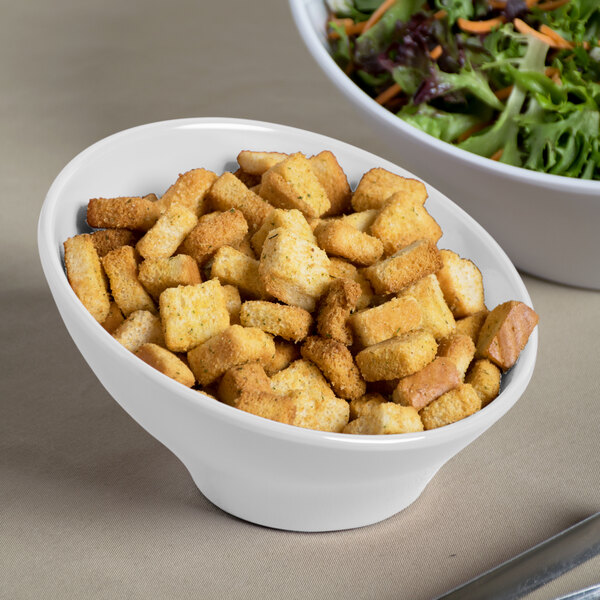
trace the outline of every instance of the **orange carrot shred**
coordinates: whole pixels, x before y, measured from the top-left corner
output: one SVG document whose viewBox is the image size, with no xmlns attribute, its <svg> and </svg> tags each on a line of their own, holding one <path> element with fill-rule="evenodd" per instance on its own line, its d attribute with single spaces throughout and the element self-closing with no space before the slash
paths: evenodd
<svg viewBox="0 0 600 600">
<path fill-rule="evenodd" d="M 538 4 L 537 8 L 543 11 L 551 11 L 556 9 L 568 3 L 571 0 L 551 0 Z"/>
<path fill-rule="evenodd" d="M 396 0 L 384 0 L 384 2 L 376 9 L 365 23 L 363 33 L 368 30 L 378 22 L 389 8 L 394 4 Z"/>
<path fill-rule="evenodd" d="M 540 33 L 544 34 L 553 40 L 556 44 L 558 48 L 573 49 L 573 44 L 565 39 L 547 25 L 543 24 L 540 27 Z"/>
<path fill-rule="evenodd" d="M 395 83 L 385 90 L 375 98 L 376 102 L 382 105 L 386 104 L 388 102 L 402 91 L 401 87 L 396 83 Z"/>
<path fill-rule="evenodd" d="M 513 22 L 516 30 L 523 34 L 530 35 L 535 37 L 549 46 L 554 48 L 557 47 L 555 41 L 551 38 L 539 32 L 528 25 L 525 22 L 518 18 L 515 18 Z"/>
<path fill-rule="evenodd" d="M 429 54 L 430 54 L 431 59 L 435 61 L 442 55 L 443 51 L 442 47 L 441 45 L 437 45 L 436 47 L 431 50 Z"/>
<path fill-rule="evenodd" d="M 482 21 L 472 21 L 462 18 L 457 18 L 457 23 L 460 29 L 466 32 L 477 34 L 488 33 L 495 27 L 503 24 L 506 20 L 502 17 L 499 17 Z"/>
<path fill-rule="evenodd" d="M 504 100 L 508 98 L 513 90 L 513 86 L 512 85 L 505 88 L 499 90 L 495 92 L 496 97 L 500 100 Z"/>
<path fill-rule="evenodd" d="M 506 8 L 506 1 L 504 0 L 488 0 L 488 5 L 493 9 L 498 9 L 500 10 Z"/>
<path fill-rule="evenodd" d="M 447 15 L 448 14 L 447 11 L 442 9 L 433 14 L 433 18 L 436 20 L 440 20 L 445 18 Z"/>
<path fill-rule="evenodd" d="M 496 152 L 490 156 L 490 159 L 497 161 L 499 161 L 501 158 L 503 154 L 503 147 Z"/>
<path fill-rule="evenodd" d="M 481 123 L 477 123 L 468 129 L 458 136 L 457 142 L 462 142 L 464 141 L 476 133 L 480 131 L 489 126 L 492 122 L 485 122 Z"/>
</svg>

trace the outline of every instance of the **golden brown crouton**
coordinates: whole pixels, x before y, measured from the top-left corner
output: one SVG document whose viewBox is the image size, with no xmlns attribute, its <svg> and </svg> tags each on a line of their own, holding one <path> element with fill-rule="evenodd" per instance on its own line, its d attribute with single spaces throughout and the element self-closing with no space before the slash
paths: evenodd
<svg viewBox="0 0 600 600">
<path fill-rule="evenodd" d="M 364 270 L 364 274 L 369 280 L 376 294 L 396 293 L 422 278 L 439 270 L 442 265 L 440 254 L 436 246 L 428 240 L 419 240 L 402 249 L 388 258 Z"/>
<path fill-rule="evenodd" d="M 158 345 L 151 343 L 145 343 L 136 351 L 136 356 L 157 370 L 187 387 L 192 387 L 195 382 L 194 375 L 183 361 L 170 351 Z"/>
<path fill-rule="evenodd" d="M 238 398 L 236 408 L 267 419 L 295 426 L 297 405 L 293 395 L 285 396 L 263 391 L 246 391 Z"/>
<path fill-rule="evenodd" d="M 342 259 L 335 257 L 330 257 L 330 263 L 329 274 L 332 279 L 346 278 L 354 281 L 359 284 L 361 290 L 361 294 L 356 303 L 356 309 L 360 310 L 367 307 L 371 304 L 373 297 L 373 291 L 369 282 L 364 275 L 362 271 L 360 271 L 353 265 Z"/>
<path fill-rule="evenodd" d="M 300 351 L 299 346 L 287 341 L 276 338 L 274 339 L 275 349 L 275 353 L 273 358 L 264 364 L 264 368 L 267 375 L 272 376 L 285 369 L 294 361 L 300 358 Z"/>
<path fill-rule="evenodd" d="M 414 298 L 408 296 L 400 298 L 394 298 L 376 307 L 357 312 L 350 316 L 349 321 L 355 335 L 355 339 L 362 348 L 373 345 L 395 336 L 421 327 L 421 310 L 418 303 Z"/>
<path fill-rule="evenodd" d="M 64 258 L 68 280 L 73 290 L 84 306 L 97 321 L 101 323 L 107 318 L 110 310 L 110 301 L 100 259 L 90 236 L 86 234 L 81 234 L 68 239 L 64 243 Z"/>
<path fill-rule="evenodd" d="M 202 168 L 198 168 L 179 175 L 178 179 L 169 188 L 163 195 L 159 201 L 161 212 L 165 212 L 172 204 L 178 204 L 185 207 L 199 217 L 206 212 L 205 207 L 205 200 L 207 194 L 217 177 L 215 173 Z"/>
<path fill-rule="evenodd" d="M 146 231 L 152 227 L 160 215 L 160 207 L 158 203 L 145 197 L 119 197 L 115 198 L 98 198 L 89 200 L 87 211 L 87 221 L 90 226 L 96 228 L 113 228 Z"/>
<path fill-rule="evenodd" d="M 222 378 L 218 388 L 218 396 L 221 401 L 232 406 L 236 406 L 241 395 L 245 392 L 264 392 L 271 393 L 271 387 L 270 382 L 262 366 L 258 363 L 249 363 L 229 369 Z"/>
<path fill-rule="evenodd" d="M 419 371 L 407 377 L 401 379 L 393 393 L 393 401 L 404 406 L 412 406 L 419 410 L 446 392 L 459 386 L 463 381 L 453 361 L 447 358 L 438 357 Z"/>
<path fill-rule="evenodd" d="M 138 268 L 134 248 L 130 246 L 123 246 L 108 253 L 102 260 L 102 264 L 110 282 L 111 291 L 115 301 L 125 316 L 137 310 L 147 310 L 151 312 L 156 312 L 155 304 L 138 279 Z"/>
<path fill-rule="evenodd" d="M 315 406 L 314 425 L 311 424 L 311 428 L 322 431 L 327 431 L 341 433 L 349 420 L 349 403 L 345 400 L 334 396 L 315 401 Z M 301 396 L 308 396 L 310 398 L 314 398 L 313 394 L 305 391 L 292 392 L 296 397 Z"/>
<path fill-rule="evenodd" d="M 311 168 L 310 163 L 303 154 L 297 153 L 291 155 L 283 161 L 275 165 L 263 174 L 260 193 L 262 197 L 275 207 L 290 209 L 295 208 L 299 210 L 305 215 L 311 217 L 320 217 L 332 207 L 325 190 Z"/>
<path fill-rule="evenodd" d="M 257 256 L 254 251 L 251 245 L 251 240 L 252 236 L 250 231 L 241 241 L 233 247 L 240 252 L 251 258 L 256 260 Z"/>
<path fill-rule="evenodd" d="M 271 359 L 275 353 L 275 349 L 272 337 L 261 330 L 256 328 L 246 328 L 239 325 L 232 325 L 188 352 L 188 359 L 191 369 L 200 385 L 209 385 L 220 377 L 228 370 L 236 366 L 257 361 L 262 363 Z"/>
<path fill-rule="evenodd" d="M 471 384 L 480 398 L 482 404 L 482 408 L 484 407 L 497 397 L 500 391 L 501 373 L 500 369 L 490 361 L 486 359 L 480 359 L 473 362 L 465 378 L 465 382 Z"/>
<path fill-rule="evenodd" d="M 110 305 L 109 313 L 105 319 L 101 324 L 106 331 L 111 334 L 122 324 L 125 319 L 117 304 L 111 300 Z"/>
<path fill-rule="evenodd" d="M 202 282 L 197 262 L 191 257 L 187 255 L 182 254 L 164 258 L 148 258 L 140 263 L 138 276 L 139 280 L 148 292 L 157 300 L 165 289 L 182 285 L 194 285 Z"/>
<path fill-rule="evenodd" d="M 333 154 L 329 151 L 323 151 L 309 159 L 310 166 L 319 181 L 325 190 L 331 206 L 322 216 L 332 216 L 341 214 L 345 212 L 350 208 L 351 190 L 346 176 L 342 168 Z"/>
<path fill-rule="evenodd" d="M 425 429 L 429 430 L 456 422 L 473 414 L 481 409 L 481 401 L 474 389 L 470 384 L 463 384 L 447 392 L 423 408 L 419 413 Z"/>
<path fill-rule="evenodd" d="M 464 380 L 465 374 L 475 354 L 475 346 L 472 340 L 469 336 L 454 333 L 440 340 L 438 348 L 438 356 L 448 358 L 454 362 L 462 380 Z"/>
<path fill-rule="evenodd" d="M 478 357 L 487 358 L 505 371 L 514 365 L 520 353 L 525 347 L 530 336 L 538 322 L 539 318 L 535 311 L 520 301 L 510 301 L 497 306 L 488 314 L 480 332 L 477 344 Z"/>
<path fill-rule="evenodd" d="M 303 214 L 299 211 L 295 209 L 290 210 L 276 209 L 272 209 L 272 211 L 264 221 L 261 227 L 251 238 L 251 243 L 256 255 L 260 257 L 265 240 L 273 229 L 282 228 L 291 230 L 299 236 L 314 244 L 316 243 L 316 239 L 311 228 Z"/>
<path fill-rule="evenodd" d="M 483 310 L 456 321 L 455 333 L 468 335 L 476 345 L 479 334 L 489 312 L 488 310 Z"/>
<path fill-rule="evenodd" d="M 125 229 L 105 229 L 93 232 L 90 236 L 99 257 L 101 258 L 113 250 L 125 245 L 135 245 L 136 237 L 132 231 Z"/>
<path fill-rule="evenodd" d="M 222 285 L 222 290 L 224 294 L 227 308 L 230 316 L 230 324 L 239 324 L 240 322 L 241 300 L 239 292 L 235 286 L 229 285 Z"/>
<path fill-rule="evenodd" d="M 275 165 L 285 160 L 288 156 L 287 154 L 276 152 L 266 152 L 243 150 L 238 155 L 237 159 L 238 163 L 244 172 L 256 175 L 261 175 Z"/>
<path fill-rule="evenodd" d="M 259 262 L 251 258 L 239 251 L 227 246 L 223 246 L 216 252 L 211 268 L 211 277 L 216 278 L 223 284 L 229 284 L 238 288 L 242 295 L 253 298 L 267 298 L 269 296 L 259 276 Z"/>
<path fill-rule="evenodd" d="M 347 346 L 351 345 L 353 341 L 352 333 L 348 321 L 351 313 L 355 308 L 361 294 L 361 286 L 351 279 L 341 278 L 332 281 L 326 294 L 320 301 L 317 320 L 317 331 L 321 337 L 335 340 Z"/>
<path fill-rule="evenodd" d="M 256 174 L 252 174 L 245 171 L 240 167 L 232 174 L 236 177 L 247 187 L 256 193 L 258 193 L 252 188 L 260 188 L 261 176 Z"/>
<path fill-rule="evenodd" d="M 380 393 L 368 393 L 360 397 L 352 400 L 351 400 L 349 405 L 350 413 L 350 419 L 352 420 L 364 415 L 371 410 L 371 408 L 380 404 L 389 402 Z"/>
<path fill-rule="evenodd" d="M 455 318 L 465 317 L 486 309 L 484 299 L 483 279 L 481 273 L 474 263 L 467 259 L 463 259 L 457 254 L 450 250 L 440 250 L 443 266 L 436 274 L 446 301 Z"/>
<path fill-rule="evenodd" d="M 264 243 L 259 266 L 259 274 L 265 288 L 271 295 L 283 302 L 301 307 L 310 312 L 314 310 L 316 301 L 326 290 L 330 283 L 329 268 L 329 260 L 325 252 L 312 243 L 290 231 L 283 228 L 278 228 L 271 231 Z"/>
<path fill-rule="evenodd" d="M 113 336 L 118 342 L 130 351 L 135 353 L 144 343 L 153 343 L 159 345 L 165 345 L 163 332 L 160 320 L 156 315 L 144 310 L 140 310 L 131 313 L 123 323 L 114 331 Z"/>
<path fill-rule="evenodd" d="M 356 212 L 342 216 L 341 220 L 345 223 L 350 225 L 356 229 L 365 233 L 371 233 L 370 228 L 377 218 L 380 211 L 376 209 L 370 209 L 364 211 Z"/>
<path fill-rule="evenodd" d="M 166 345 L 169 350 L 176 352 L 185 352 L 205 342 L 212 337 L 227 329 L 230 325 L 225 296 L 219 282 L 214 279 L 201 284 L 165 289 L 160 297 L 160 313 L 165 335 Z"/>
<path fill-rule="evenodd" d="M 246 327 L 256 327 L 264 331 L 294 342 L 300 342 L 307 336 L 312 323 L 312 317 L 310 313 L 301 308 L 294 306 L 288 306 L 272 302 L 260 301 L 247 301 L 241 306 L 240 320 L 242 325 Z"/>
<path fill-rule="evenodd" d="M 414 179 L 409 179 L 392 173 L 382 168 L 374 168 L 364 174 L 355 191 L 352 198 L 352 205 L 355 211 L 363 211 L 369 209 L 383 207 L 388 199 L 395 193 L 400 193 L 405 197 L 410 197 L 424 205 L 427 196 L 427 192 L 423 183 Z"/>
<path fill-rule="evenodd" d="M 376 262 L 383 255 L 383 245 L 379 239 L 362 232 L 340 219 L 332 219 L 324 222 L 316 228 L 315 233 L 319 246 L 329 254 L 341 257 L 360 265 L 370 265 Z"/>
<path fill-rule="evenodd" d="M 213 212 L 202 216 L 195 227 L 184 240 L 180 248 L 180 252 L 192 256 L 201 265 L 216 253 L 218 249 L 224 246 L 234 246 L 242 242 L 248 231 L 248 225 L 241 211 L 232 209 L 225 212 Z"/>
<path fill-rule="evenodd" d="M 336 397 L 334 393 L 321 372 L 317 366 L 308 360 L 301 359 L 295 361 L 288 367 L 278 372 L 271 377 L 271 386 L 274 392 L 278 394 L 285 394 L 291 391 L 298 390 L 306 390 L 319 399 Z"/>
<path fill-rule="evenodd" d="M 358 369 L 348 348 L 335 340 L 321 338 L 317 336 L 310 336 L 304 343 L 301 349 L 302 356 L 316 364 L 330 382 L 336 395 L 345 399 L 352 399 L 365 395 L 366 385 Z"/>
<path fill-rule="evenodd" d="M 400 335 L 366 348 L 356 356 L 356 362 L 364 379 L 368 381 L 389 380 L 408 376 L 418 371 L 434 360 L 437 348 L 437 344 L 431 333 L 421 330 L 417 330 Z"/>
<path fill-rule="evenodd" d="M 423 431 L 423 426 L 417 410 L 412 407 L 407 407 L 388 402 L 374 405 L 364 414 L 348 424 L 343 431 L 344 433 L 368 435 L 385 434 L 397 434 Z"/>
<path fill-rule="evenodd" d="M 435 245 L 442 236 L 442 230 L 420 201 L 406 196 L 401 192 L 391 196 L 371 226 L 371 234 L 381 240 L 386 255 L 390 255 L 420 239 L 428 239 Z"/>
</svg>

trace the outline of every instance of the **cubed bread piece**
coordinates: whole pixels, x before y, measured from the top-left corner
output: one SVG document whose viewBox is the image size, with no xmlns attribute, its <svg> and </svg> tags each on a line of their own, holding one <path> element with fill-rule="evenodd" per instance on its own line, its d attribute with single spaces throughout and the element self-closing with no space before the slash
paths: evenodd
<svg viewBox="0 0 600 600">
<path fill-rule="evenodd" d="M 149 311 L 139 310 L 131 313 L 123 323 L 114 331 L 113 336 L 118 342 L 130 351 L 135 353 L 143 344 L 150 343 L 163 346 L 165 345 L 164 337 L 160 319 L 155 315 Z"/>
<path fill-rule="evenodd" d="M 486 359 L 479 359 L 474 361 L 466 375 L 465 382 L 471 384 L 480 398 L 483 408 L 499 395 L 501 379 L 501 372 L 499 368 L 490 361 Z"/>
<path fill-rule="evenodd" d="M 236 406 L 241 395 L 245 392 L 264 392 L 271 393 L 271 388 L 270 381 L 263 368 L 259 363 L 247 363 L 230 369 L 223 375 L 218 388 L 218 396 L 221 401 L 232 406 Z"/>
<path fill-rule="evenodd" d="M 187 387 L 192 387 L 195 382 L 194 375 L 184 362 L 174 354 L 168 350 L 158 345 L 151 343 L 145 343 L 136 351 L 136 356 L 157 370 Z"/>
<path fill-rule="evenodd" d="M 374 265 L 364 269 L 364 274 L 369 280 L 376 294 L 396 293 L 427 275 L 437 272 L 442 266 L 440 253 L 435 245 L 428 240 L 419 240 L 397 252 L 388 258 Z"/>
<path fill-rule="evenodd" d="M 272 302 L 260 301 L 247 301 L 241 306 L 240 320 L 242 325 L 246 327 L 256 327 L 264 331 L 294 342 L 300 342 L 308 335 L 312 322 L 312 316 L 304 309 L 294 306 L 289 306 Z"/>
<path fill-rule="evenodd" d="M 538 322 L 539 318 L 535 311 L 520 301 L 510 301 L 497 306 L 488 314 L 480 332 L 477 344 L 477 351 L 478 357 L 487 358 L 505 371 L 514 365 L 520 353 L 525 347 L 530 336 Z"/>
<path fill-rule="evenodd" d="M 351 345 L 353 341 L 352 332 L 348 320 L 352 311 L 354 310 L 361 295 L 361 286 L 351 279 L 341 278 L 335 280 L 331 283 L 327 292 L 320 302 L 318 310 L 317 325 L 317 331 L 321 337 L 335 340 L 347 346 Z"/>
<path fill-rule="evenodd" d="M 353 420 L 368 413 L 373 407 L 388 402 L 386 398 L 378 393 L 368 393 L 360 397 L 352 400 L 349 402 L 350 415 L 350 419 Z"/>
<path fill-rule="evenodd" d="M 435 245 L 442 236 L 442 231 L 438 224 L 428 212 L 420 201 L 399 192 L 390 197 L 371 226 L 370 233 L 382 241 L 386 255 L 390 255 L 420 239 L 428 239 Z"/>
<path fill-rule="evenodd" d="M 374 168 L 364 174 L 359 183 L 352 197 L 352 206 L 356 212 L 370 209 L 383 207 L 388 199 L 394 194 L 399 193 L 404 197 L 408 197 L 424 204 L 427 197 L 427 192 L 424 184 L 418 180 L 406 178 L 392 173 L 382 168 Z"/>
<path fill-rule="evenodd" d="M 224 294 L 227 308 L 230 316 L 230 324 L 239 324 L 240 322 L 241 300 L 239 292 L 235 286 L 229 285 L 222 285 L 222 290 Z"/>
<path fill-rule="evenodd" d="M 253 259 L 257 259 L 257 256 L 254 251 L 251 245 L 251 238 L 252 236 L 250 231 L 238 244 L 233 247 L 237 250 L 249 257 Z"/>
<path fill-rule="evenodd" d="M 377 218 L 380 211 L 376 209 L 370 209 L 364 211 L 356 212 L 342 216 L 341 218 L 342 222 L 350 225 L 356 229 L 365 233 L 371 233 L 371 227 Z"/>
<path fill-rule="evenodd" d="M 447 392 L 423 408 L 419 413 L 425 429 L 429 430 L 456 422 L 473 414 L 481 409 L 481 400 L 473 387 L 469 384 L 463 384 Z"/>
<path fill-rule="evenodd" d="M 310 166 L 319 181 L 325 190 L 331 206 L 322 216 L 332 216 L 341 214 L 350 209 L 351 191 L 347 178 L 342 168 L 339 164 L 335 156 L 329 151 L 323 151 L 309 159 Z"/>
<path fill-rule="evenodd" d="M 453 361 L 447 358 L 438 357 L 419 371 L 407 377 L 401 379 L 393 393 L 393 401 L 404 406 L 414 406 L 418 411 L 446 392 L 459 386 L 463 381 Z"/>
<path fill-rule="evenodd" d="M 362 348 L 373 345 L 393 337 L 421 327 L 421 310 L 417 301 L 409 296 L 399 298 L 394 298 L 378 306 L 354 313 L 349 320 L 357 342 Z"/>
<path fill-rule="evenodd" d="M 486 309 L 484 299 L 484 292 L 482 274 L 473 262 L 462 258 L 452 250 L 441 250 L 440 254 L 443 264 L 441 269 L 436 274 L 446 301 L 455 318 L 465 317 Z"/>
<path fill-rule="evenodd" d="M 422 328 L 431 332 L 438 341 L 442 338 L 451 334 L 455 328 L 455 319 L 446 303 L 438 281 L 435 275 L 432 274 L 422 278 L 410 286 L 400 292 L 399 297 L 403 297 L 410 296 L 416 299 L 421 309 L 422 319 Z"/>
<path fill-rule="evenodd" d="M 113 250 L 125 245 L 134 245 L 136 240 L 136 236 L 131 230 L 125 229 L 102 229 L 89 234 L 99 257 L 101 258 Z"/>
<path fill-rule="evenodd" d="M 160 313 L 164 330 L 166 345 L 169 350 L 176 352 L 185 352 L 205 342 L 228 328 L 230 323 L 225 296 L 218 280 L 213 279 L 200 284 L 167 289 L 160 295 Z"/>
<path fill-rule="evenodd" d="M 294 361 L 300 358 L 300 348 L 293 343 L 282 339 L 274 338 L 275 349 L 275 353 L 272 359 L 265 363 L 264 366 L 265 371 L 270 377 L 285 369 Z"/>
<path fill-rule="evenodd" d="M 294 209 L 290 210 L 277 209 L 273 209 L 265 220 L 259 230 L 254 233 L 251 239 L 251 244 L 257 256 L 261 255 L 262 249 L 265 241 L 271 231 L 281 227 L 292 231 L 301 237 L 316 245 L 316 239 L 311 228 L 303 214 L 298 210 Z"/>
<path fill-rule="evenodd" d="M 269 204 L 252 191 L 241 181 L 230 172 L 224 172 L 213 184 L 208 195 L 209 201 L 213 209 L 221 211 L 226 211 L 232 209 L 237 209 L 243 214 L 248 224 L 250 230 L 254 231 L 260 227 L 265 219 L 273 209 Z"/>
<path fill-rule="evenodd" d="M 101 324 L 104 329 L 109 333 L 112 334 L 125 320 L 123 315 L 117 304 L 113 301 L 111 301 L 108 315 L 105 319 Z"/>
<path fill-rule="evenodd" d="M 321 431 L 325 431 L 341 433 L 349 421 L 349 403 L 345 400 L 334 396 L 315 401 L 315 417 L 314 415 L 315 424 L 311 428 Z M 297 397 L 301 395 L 306 395 L 306 391 L 298 392 L 300 391 L 292 392 Z M 314 396 L 310 394 L 311 399 Z"/>
<path fill-rule="evenodd" d="M 138 265 L 134 248 L 130 246 L 122 246 L 108 253 L 102 260 L 102 264 L 110 282 L 111 291 L 115 301 L 125 316 L 137 310 L 146 310 L 152 312 L 156 312 L 155 304 L 138 279 Z"/>
<path fill-rule="evenodd" d="M 246 391 L 238 398 L 236 408 L 263 418 L 291 425 L 295 425 L 297 406 L 294 395 L 285 396 L 263 391 Z"/>
<path fill-rule="evenodd" d="M 364 395 L 367 387 L 360 373 L 348 348 L 341 343 L 331 339 L 326 339 L 316 336 L 310 336 L 304 343 L 301 349 L 302 357 L 316 364 L 330 382 L 336 395 L 342 398 L 350 400 Z"/>
<path fill-rule="evenodd" d="M 275 207 L 289 209 L 295 208 L 301 211 L 304 215 L 312 217 L 319 217 L 330 209 L 331 205 L 326 192 L 313 171 L 307 158 L 299 152 L 291 155 L 283 161 L 276 164 L 263 174 L 260 193 L 262 197 Z"/>
<path fill-rule="evenodd" d="M 483 310 L 481 311 L 463 318 L 456 321 L 455 333 L 468 335 L 476 345 L 482 326 L 486 319 L 489 312 L 488 310 Z"/>
<path fill-rule="evenodd" d="M 198 223 L 181 244 L 180 252 L 192 256 L 201 265 L 216 253 L 218 249 L 224 246 L 234 246 L 241 243 L 248 232 L 248 225 L 241 211 L 234 209 L 223 212 L 214 212 L 201 216 Z"/>
<path fill-rule="evenodd" d="M 412 407 L 407 407 L 388 402 L 373 406 L 368 412 L 349 423 L 342 432 L 352 434 L 372 435 L 381 434 L 397 434 L 423 431 L 423 426 L 417 410 Z"/>
<path fill-rule="evenodd" d="M 470 336 L 454 333 L 440 340 L 437 353 L 439 357 L 444 357 L 453 361 L 461 377 L 461 381 L 464 380 L 465 374 L 475 354 L 475 346 Z"/>
<path fill-rule="evenodd" d="M 383 246 L 380 240 L 372 236 L 362 232 L 340 219 L 332 219 L 324 222 L 316 228 L 315 233 L 319 246 L 329 254 L 341 257 L 360 265 L 370 265 L 378 261 L 383 253 Z"/>
<path fill-rule="evenodd" d="M 266 290 L 259 275 L 259 261 L 251 258 L 243 253 L 228 246 L 223 246 L 216 252 L 211 268 L 211 278 L 218 278 L 222 284 L 228 284 L 237 287 L 241 294 L 247 297 L 256 298 L 267 298 L 269 295 Z"/>
<path fill-rule="evenodd" d="M 68 239 L 64 243 L 64 258 L 68 281 L 76 295 L 94 319 L 101 323 L 107 318 L 110 310 L 110 301 L 107 286 L 100 259 L 90 236 L 86 234 L 81 234 Z"/>
<path fill-rule="evenodd" d="M 241 167 L 232 174 L 236 177 L 247 187 L 255 193 L 259 193 L 255 189 L 260 187 L 261 175 L 254 174 L 246 172 Z"/>
<path fill-rule="evenodd" d="M 329 274 L 332 279 L 346 278 L 354 281 L 360 285 L 361 293 L 356 303 L 356 309 L 359 310 L 366 308 L 371 304 L 373 297 L 373 291 L 369 282 L 362 272 L 357 269 L 354 265 L 342 259 L 335 257 L 330 257 L 330 263 Z"/>
<path fill-rule="evenodd" d="M 437 348 L 437 344 L 431 333 L 423 330 L 417 330 L 400 335 L 366 348 L 357 354 L 356 362 L 364 379 L 368 381 L 389 380 L 408 376 L 418 371 L 434 360 Z"/>
<path fill-rule="evenodd" d="M 267 152 L 243 150 L 238 154 L 237 159 L 238 163 L 245 173 L 257 175 L 261 175 L 275 165 L 285 160 L 288 156 L 287 154 L 276 152 Z"/>
<path fill-rule="evenodd" d="M 233 367 L 250 362 L 265 362 L 271 359 L 275 353 L 275 349 L 272 337 L 258 328 L 246 328 L 239 325 L 232 325 L 188 352 L 188 359 L 191 369 L 200 385 L 209 385 Z"/>
<path fill-rule="evenodd" d="M 278 394 L 285 394 L 291 391 L 298 390 L 303 390 L 308 391 L 318 399 L 329 398 L 335 397 L 334 393 L 321 372 L 317 366 L 308 360 L 301 359 L 295 361 L 288 367 L 278 372 L 271 377 L 271 386 L 274 392 Z"/>
<path fill-rule="evenodd" d="M 280 228 L 271 231 L 264 244 L 259 265 L 259 275 L 267 292 L 279 300 L 288 304 L 299 306 L 311 312 L 315 309 L 316 301 L 327 289 L 330 283 L 329 268 L 329 260 L 325 252 L 315 245 L 291 231 Z"/>
<path fill-rule="evenodd" d="M 182 285 L 194 285 L 202 282 L 197 262 L 190 256 L 181 254 L 165 258 L 149 258 L 143 261 L 139 266 L 138 278 L 146 290 L 157 300 L 165 289 Z"/>
<path fill-rule="evenodd" d="M 159 200 L 159 204 L 161 212 L 165 212 L 172 204 L 178 204 L 185 207 L 199 217 L 206 212 L 206 195 L 217 178 L 215 173 L 202 168 L 191 170 L 179 175 L 178 179 L 172 184 Z"/>
<path fill-rule="evenodd" d="M 121 228 L 140 231 L 146 231 L 152 227 L 160 215 L 160 205 L 147 197 L 117 197 L 115 198 L 97 198 L 89 200 L 87 210 L 87 221 L 90 226 L 96 228 Z"/>
</svg>

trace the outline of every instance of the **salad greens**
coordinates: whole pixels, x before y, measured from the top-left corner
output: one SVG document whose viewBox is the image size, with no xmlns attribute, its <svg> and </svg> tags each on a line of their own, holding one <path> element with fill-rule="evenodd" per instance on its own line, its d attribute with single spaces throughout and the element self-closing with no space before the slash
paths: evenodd
<svg viewBox="0 0 600 600">
<path fill-rule="evenodd" d="M 394 2 L 378 0 L 327 0 L 331 13 L 328 29 L 332 52 L 336 61 L 359 86 L 403 120 L 431 135 L 469 151 L 509 164 L 547 173 L 589 179 L 600 179 L 600 2 L 594 0 L 398 0 Z"/>
</svg>

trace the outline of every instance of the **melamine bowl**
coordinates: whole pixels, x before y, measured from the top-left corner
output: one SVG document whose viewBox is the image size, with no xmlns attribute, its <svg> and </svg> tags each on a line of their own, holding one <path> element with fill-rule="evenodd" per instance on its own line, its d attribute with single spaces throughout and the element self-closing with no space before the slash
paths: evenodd
<svg viewBox="0 0 600 600">
<path fill-rule="evenodd" d="M 359 436 L 312 431 L 266 420 L 231 407 L 197 391 L 187 388 L 148 366 L 114 340 L 88 313 L 68 285 L 62 262 L 62 243 L 68 237 L 85 230 L 85 207 L 90 197 L 162 193 L 182 171 L 201 166 L 219 172 L 231 168 L 240 149 L 251 149 L 314 154 L 327 148 L 337 156 L 354 186 L 364 171 L 377 166 L 409 176 L 405 170 L 367 152 L 328 137 L 293 128 L 254 121 L 219 118 L 198 118 L 154 123 L 115 134 L 85 149 L 62 170 L 49 190 L 39 218 L 38 241 L 43 270 L 62 319 L 79 350 L 106 390 L 137 422 L 175 454 L 187 468 L 198 488 L 208 499 L 227 512 L 254 523 L 287 530 L 320 531 L 353 528 L 373 523 L 395 514 L 413 502 L 442 465 L 504 415 L 523 393 L 533 372 L 537 348 L 537 329 L 514 368 L 504 378 L 501 395 L 484 409 L 463 421 L 435 430 L 405 435 Z M 513 298 L 532 304 L 521 278 L 501 248 L 470 216 L 429 185 L 428 209 L 446 232 L 439 243 L 475 260 L 483 273 L 488 307 Z"/>
</svg>

